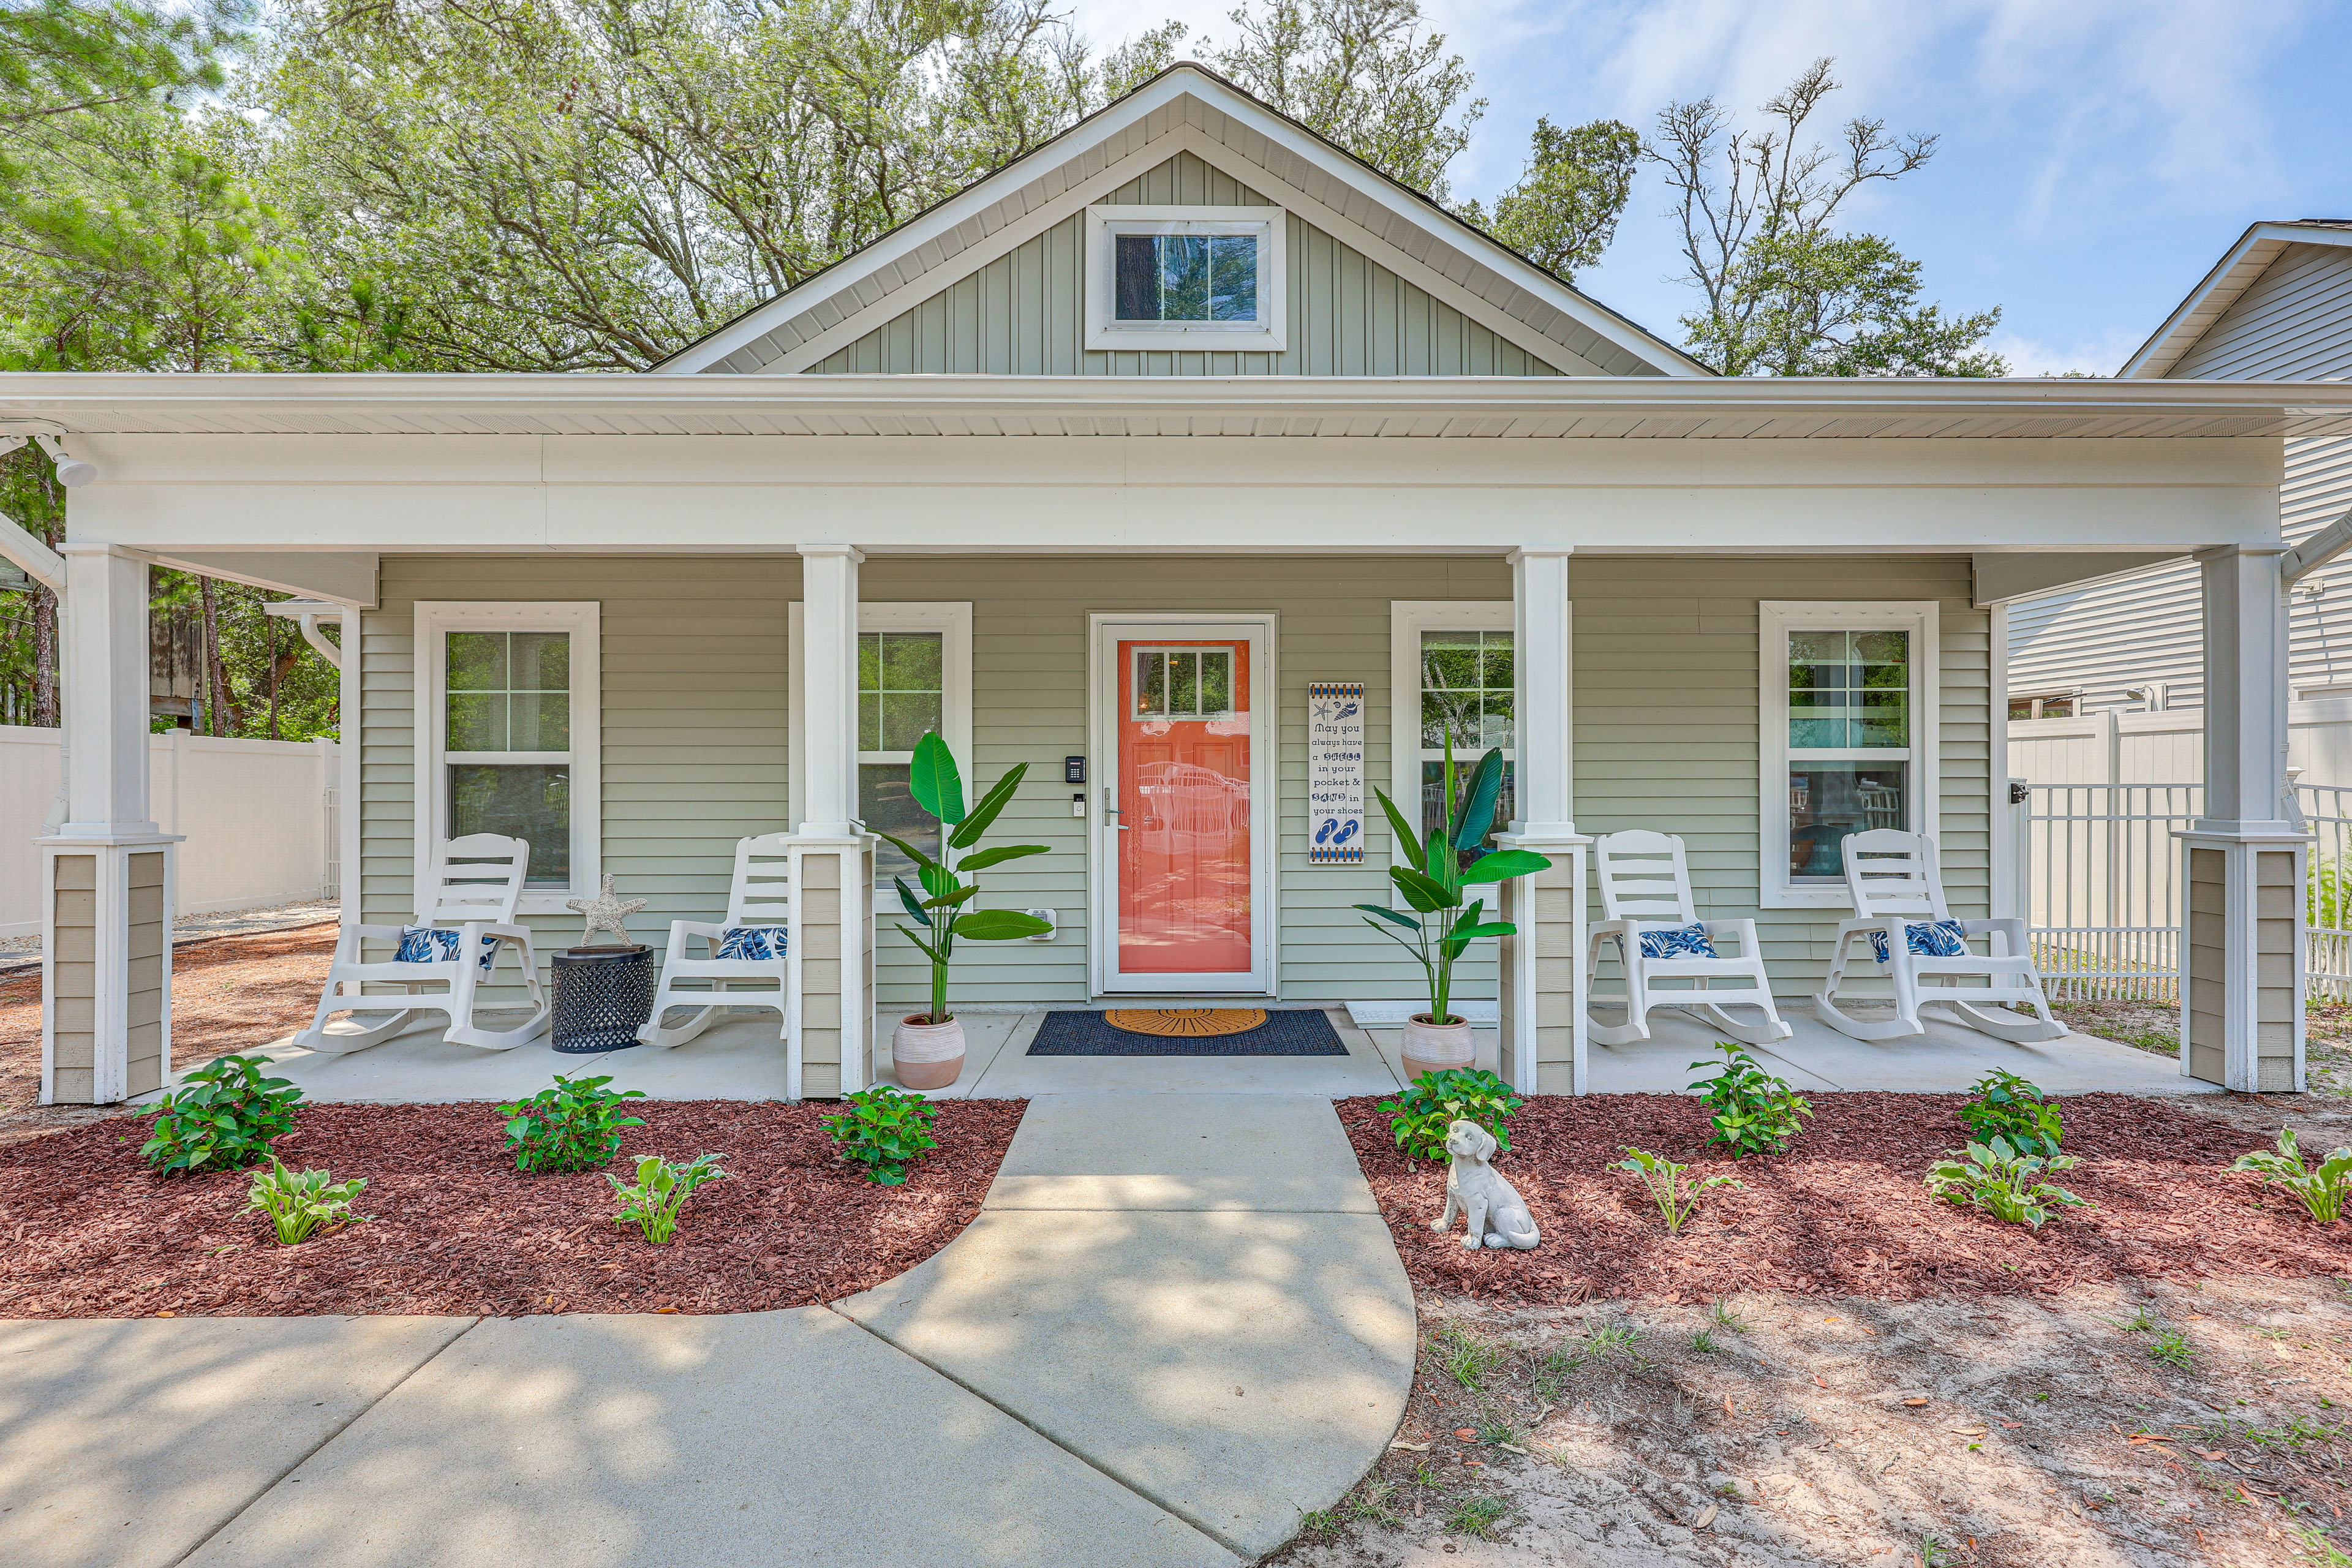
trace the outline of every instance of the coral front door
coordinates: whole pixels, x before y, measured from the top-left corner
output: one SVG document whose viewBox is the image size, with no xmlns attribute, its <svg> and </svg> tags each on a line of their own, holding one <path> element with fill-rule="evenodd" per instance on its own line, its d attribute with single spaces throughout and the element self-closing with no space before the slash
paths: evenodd
<svg viewBox="0 0 2352 1568">
<path fill-rule="evenodd" d="M 1099 843 L 1097 862 L 1105 884 L 1097 934 L 1099 988 L 1118 992 L 1263 992 L 1271 988 L 1270 937 L 1264 869 L 1270 822 L 1260 729 L 1266 708 L 1262 621 L 1103 623 L 1097 627 L 1097 679 L 1104 705 L 1098 733 L 1108 778 L 1097 787 Z"/>
</svg>

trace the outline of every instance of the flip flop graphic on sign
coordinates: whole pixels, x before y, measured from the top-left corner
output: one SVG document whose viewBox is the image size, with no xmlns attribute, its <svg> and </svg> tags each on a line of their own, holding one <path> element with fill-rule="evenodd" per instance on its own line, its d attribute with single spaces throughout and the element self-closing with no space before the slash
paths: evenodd
<svg viewBox="0 0 2352 1568">
<path fill-rule="evenodd" d="M 1318 682 L 1308 684 L 1307 827 L 1310 835 L 1309 863 L 1317 865 L 1360 865 L 1364 858 L 1364 688 L 1361 682 Z"/>
</svg>

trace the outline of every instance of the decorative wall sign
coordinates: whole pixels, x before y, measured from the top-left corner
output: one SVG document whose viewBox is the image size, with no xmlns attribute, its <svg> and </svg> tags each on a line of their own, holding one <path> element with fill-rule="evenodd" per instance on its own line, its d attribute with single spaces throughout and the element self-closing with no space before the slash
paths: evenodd
<svg viewBox="0 0 2352 1568">
<path fill-rule="evenodd" d="M 1308 856 L 1310 864 L 1359 865 L 1364 862 L 1365 742 L 1365 686 L 1359 681 L 1308 684 L 1307 768 Z"/>
</svg>

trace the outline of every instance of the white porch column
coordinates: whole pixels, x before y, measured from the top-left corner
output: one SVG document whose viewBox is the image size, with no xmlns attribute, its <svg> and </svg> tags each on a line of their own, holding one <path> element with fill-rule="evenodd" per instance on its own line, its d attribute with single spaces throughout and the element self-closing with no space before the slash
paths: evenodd
<svg viewBox="0 0 2352 1568">
<path fill-rule="evenodd" d="M 1585 921 L 1584 867 L 1587 838 L 1577 833 L 1572 819 L 1572 652 L 1568 549 L 1546 546 L 1513 552 L 1515 688 L 1514 709 L 1516 816 L 1497 845 L 1543 854 L 1554 862 L 1550 870 L 1498 886 L 1498 914 L 1519 930 L 1500 942 L 1500 1074 L 1522 1093 L 1581 1093 L 1585 1087 L 1586 1025 L 1580 963 Z"/>
<path fill-rule="evenodd" d="M 2204 632 L 2205 814 L 2185 834 L 2182 1018 L 2183 1074 L 2242 1091 L 2301 1091 L 2305 1079 L 2305 885 L 2309 839 L 2292 819 L 2286 802 L 2287 611 L 2279 546 L 2232 546 L 2200 553 Z"/>
<path fill-rule="evenodd" d="M 158 831 L 148 804 L 148 563 L 103 543 L 68 542 L 60 550 L 68 566 L 61 632 L 63 718 L 68 755 L 68 819 L 56 836 L 42 838 L 44 896 L 42 1103 L 105 1104 L 160 1088 L 169 1074 L 170 948 L 176 837 Z"/>
<path fill-rule="evenodd" d="M 799 545 L 803 561 L 802 724 L 794 740 L 801 746 L 804 793 L 791 855 L 795 904 L 787 959 L 792 994 L 786 1094 L 792 1099 L 836 1097 L 864 1089 L 875 1082 L 873 837 L 857 829 L 857 653 L 860 551 L 845 543 Z"/>
</svg>

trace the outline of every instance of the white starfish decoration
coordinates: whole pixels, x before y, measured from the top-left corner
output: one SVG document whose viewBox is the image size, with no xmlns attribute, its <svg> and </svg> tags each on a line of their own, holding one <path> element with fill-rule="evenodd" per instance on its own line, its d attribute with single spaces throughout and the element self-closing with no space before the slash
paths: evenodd
<svg viewBox="0 0 2352 1568">
<path fill-rule="evenodd" d="M 567 900 L 566 907 L 583 915 L 586 922 L 581 945 L 587 946 L 601 930 L 617 935 L 621 946 L 635 945 L 625 928 L 626 916 L 644 910 L 649 901 L 644 899 L 623 900 L 615 896 L 613 874 L 605 873 L 600 878 L 600 894 L 594 899 Z"/>
</svg>

